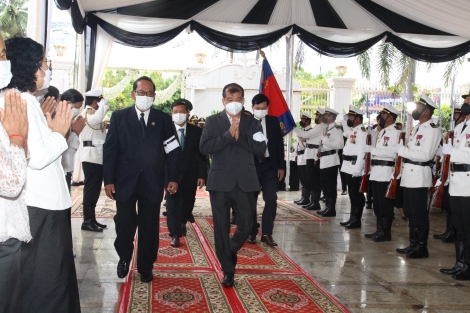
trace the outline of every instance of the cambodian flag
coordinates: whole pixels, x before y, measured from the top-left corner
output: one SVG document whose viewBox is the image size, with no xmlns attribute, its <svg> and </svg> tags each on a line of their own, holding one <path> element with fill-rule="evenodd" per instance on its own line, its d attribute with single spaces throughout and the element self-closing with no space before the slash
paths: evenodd
<svg viewBox="0 0 470 313">
<path fill-rule="evenodd" d="M 293 118 L 278 84 L 270 66 L 266 58 L 263 61 L 261 77 L 259 92 L 265 95 L 269 98 L 270 102 L 268 114 L 277 117 L 279 120 L 281 129 L 283 136 L 284 136 L 291 132 L 295 125 L 294 119 Z"/>
</svg>

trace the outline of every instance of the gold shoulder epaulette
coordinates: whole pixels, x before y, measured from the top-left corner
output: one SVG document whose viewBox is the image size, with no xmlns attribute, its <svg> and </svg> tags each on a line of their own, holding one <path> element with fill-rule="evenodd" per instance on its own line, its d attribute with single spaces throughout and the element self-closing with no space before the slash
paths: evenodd
<svg viewBox="0 0 470 313">
<path fill-rule="evenodd" d="M 411 132 L 410 130 L 410 135 L 411 135 L 415 127 L 412 127 Z"/>
<path fill-rule="evenodd" d="M 367 132 L 366 128 L 365 127 L 361 127 L 361 128 L 363 132 Z"/>
<path fill-rule="evenodd" d="M 433 128 L 438 128 L 438 126 L 436 124 L 432 123 L 430 123 L 430 126 Z"/>
<path fill-rule="evenodd" d="M 341 130 L 341 126 L 337 125 L 335 126 L 336 128 Z"/>
<path fill-rule="evenodd" d="M 87 108 L 87 112 L 86 113 L 91 115 L 95 114 L 95 110 L 91 108 Z"/>
<path fill-rule="evenodd" d="M 398 130 L 397 124 L 396 126 L 395 124 L 394 128 Z"/>
</svg>

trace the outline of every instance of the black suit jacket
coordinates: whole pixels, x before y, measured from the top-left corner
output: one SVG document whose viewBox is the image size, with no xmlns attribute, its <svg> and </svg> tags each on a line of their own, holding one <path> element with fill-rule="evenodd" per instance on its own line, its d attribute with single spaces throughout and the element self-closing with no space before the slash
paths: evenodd
<svg viewBox="0 0 470 313">
<path fill-rule="evenodd" d="M 226 112 L 222 112 L 211 116 L 207 118 L 203 131 L 200 143 L 200 150 L 202 154 L 212 154 L 212 160 L 207 185 L 207 190 L 212 191 L 222 191 L 227 192 L 233 190 L 236 184 L 245 192 L 259 191 L 260 187 L 254 162 L 254 156 L 262 156 L 266 150 L 266 141 L 254 141 L 253 135 L 261 131 L 259 123 L 252 117 L 242 114 L 240 117 L 240 132 L 239 139 L 235 140 L 230 134 L 229 129 L 231 125 Z"/>
<path fill-rule="evenodd" d="M 284 153 L 284 145 L 282 133 L 279 122 L 279 118 L 272 116 L 268 115 L 264 118 L 266 122 L 266 136 L 268 140 L 267 146 L 269 154 L 270 161 L 272 169 L 276 171 L 280 169 L 285 170 Z M 257 166 L 260 162 L 256 162 Z"/>
<path fill-rule="evenodd" d="M 184 149 L 182 155 L 182 170 L 181 177 L 178 182 L 179 184 L 184 185 L 196 186 L 198 178 L 207 181 L 207 175 L 208 161 L 205 155 L 200 152 L 199 145 L 202 133 L 202 129 L 196 126 L 187 123 L 186 128 Z M 173 124 L 176 138 L 178 138 L 178 128 Z"/>
<path fill-rule="evenodd" d="M 115 184 L 115 200 L 120 201 L 126 201 L 131 197 L 140 175 L 142 176 L 145 188 L 145 196 L 153 203 L 162 202 L 165 179 L 165 168 L 168 167 L 168 177 L 170 182 L 177 182 L 181 172 L 181 149 L 179 145 L 168 153 L 165 152 L 164 141 L 175 140 L 174 125 L 170 116 L 157 109 L 151 108 L 147 122 L 145 138 L 143 138 L 139 119 L 134 106 L 114 112 L 111 118 L 110 124 L 104 146 L 103 157 L 104 185 Z"/>
</svg>

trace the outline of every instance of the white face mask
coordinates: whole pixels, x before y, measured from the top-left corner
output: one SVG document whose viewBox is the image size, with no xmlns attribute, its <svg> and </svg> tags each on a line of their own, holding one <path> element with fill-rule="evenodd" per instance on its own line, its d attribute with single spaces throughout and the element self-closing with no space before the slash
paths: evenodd
<svg viewBox="0 0 470 313">
<path fill-rule="evenodd" d="M 268 111 L 269 110 L 254 110 L 253 112 L 255 117 L 261 120 L 262 119 L 267 115 Z"/>
<path fill-rule="evenodd" d="M 242 110 L 243 106 L 240 102 L 229 102 L 231 103 L 227 103 L 225 107 L 228 113 L 229 113 L 232 115 L 236 115 Z"/>
<path fill-rule="evenodd" d="M 141 96 L 137 96 L 136 94 L 136 98 L 135 103 L 138 109 L 142 111 L 146 111 L 152 106 L 153 102 L 153 97 Z"/>
<path fill-rule="evenodd" d="M 44 85 L 39 89 L 44 89 L 49 87 L 50 86 L 51 76 L 51 70 L 49 69 L 45 71 L 42 68 L 39 68 L 44 72 L 45 72 L 45 77 L 43 78 L 44 82 Z"/>
<path fill-rule="evenodd" d="M 180 125 L 186 122 L 186 117 L 188 116 L 184 113 L 174 113 L 176 114 L 172 114 L 172 118 L 173 122 L 179 125 Z"/>
<path fill-rule="evenodd" d="M 12 77 L 11 68 L 11 64 L 9 60 L 5 60 L 7 61 L 0 61 L 0 89 L 2 89 L 6 87 L 10 82 Z"/>
<path fill-rule="evenodd" d="M 74 116 L 73 114 L 73 118 L 74 118 L 80 114 L 80 108 L 72 108 Z"/>
</svg>

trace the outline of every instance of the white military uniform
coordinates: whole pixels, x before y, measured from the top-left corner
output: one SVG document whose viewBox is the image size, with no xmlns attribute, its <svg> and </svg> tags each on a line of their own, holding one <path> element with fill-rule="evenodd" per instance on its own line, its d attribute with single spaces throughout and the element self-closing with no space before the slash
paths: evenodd
<svg viewBox="0 0 470 313">
<path fill-rule="evenodd" d="M 294 128 L 294 130 L 298 130 L 298 134 L 295 132 L 297 136 L 297 149 L 296 147 L 297 165 L 299 166 L 305 166 L 306 164 L 305 151 L 305 145 L 306 141 L 304 137 L 301 136 L 306 132 L 304 131 L 308 130 L 312 128 L 309 124 L 303 131 L 296 128 Z"/>
<path fill-rule="evenodd" d="M 86 124 L 79 137 L 81 149 L 80 150 L 80 162 L 87 162 L 99 164 L 103 164 L 103 155 L 102 150 L 106 137 L 106 132 L 105 125 L 103 121 L 109 108 L 105 102 L 101 100 L 98 110 L 88 107 L 82 112 L 82 116 L 87 120 Z M 91 141 L 93 146 L 83 147 L 83 141 Z"/>
<path fill-rule="evenodd" d="M 452 149 L 450 161 L 451 163 L 460 164 L 470 164 L 470 121 L 466 120 L 455 127 L 454 134 L 453 149 Z M 452 166 L 451 168 L 449 178 L 450 180 L 449 193 L 452 196 L 465 197 L 470 197 L 470 172 L 452 172 Z M 465 124 L 466 123 L 468 124 L 462 132 L 462 130 Z"/>
<path fill-rule="evenodd" d="M 342 172 L 349 174 L 355 177 L 362 176 L 364 168 L 365 160 L 365 156 L 364 149 L 366 144 L 367 130 L 362 123 L 350 129 L 348 137 L 343 149 L 343 161 L 341 169 Z M 344 158 L 347 157 L 357 157 L 356 161 L 349 161 Z"/>
<path fill-rule="evenodd" d="M 342 132 L 335 122 L 333 122 L 326 127 L 323 132 L 321 139 L 320 151 L 323 153 L 333 150 L 337 151 L 344 148 L 344 142 Z M 321 169 L 339 165 L 340 163 L 339 157 L 337 153 L 326 155 L 321 157 L 320 168 Z"/>
<path fill-rule="evenodd" d="M 321 138 L 326 127 L 326 123 L 320 123 L 322 124 L 317 124 L 313 127 L 310 125 L 306 127 L 304 131 L 294 127 L 294 133 L 299 137 L 305 139 L 305 148 L 304 159 L 313 159 L 317 160 L 317 153 Z"/>
<path fill-rule="evenodd" d="M 424 123 L 416 125 L 416 127 L 412 129 L 408 144 L 400 148 L 398 155 L 415 162 L 427 162 L 434 159 L 441 138 L 441 134 L 439 128 L 429 120 Z M 401 172 L 401 187 L 416 188 L 431 187 L 432 183 L 432 171 L 430 166 L 423 166 L 406 163 L 404 159 Z"/>
<path fill-rule="evenodd" d="M 394 151 L 399 139 L 401 131 L 396 128 L 396 124 L 395 123 L 383 129 L 378 133 L 375 144 L 372 149 L 371 154 L 371 160 L 379 160 L 384 161 L 395 162 L 396 155 Z M 371 166 L 370 180 L 373 181 L 385 182 L 389 182 L 394 172 L 394 166 L 388 166 L 379 165 L 375 166 Z"/>
</svg>

